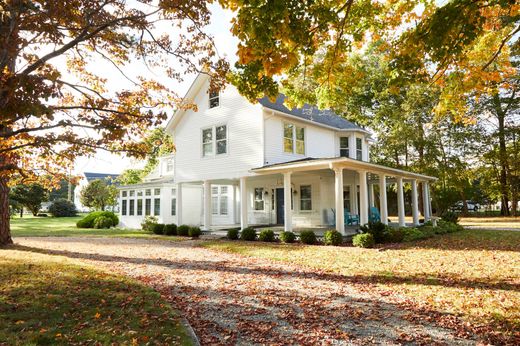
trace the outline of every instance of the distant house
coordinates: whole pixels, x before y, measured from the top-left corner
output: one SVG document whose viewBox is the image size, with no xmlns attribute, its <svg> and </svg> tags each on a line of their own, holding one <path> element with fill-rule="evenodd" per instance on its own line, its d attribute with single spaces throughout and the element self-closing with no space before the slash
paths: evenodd
<svg viewBox="0 0 520 346">
<path fill-rule="evenodd" d="M 93 180 L 105 180 L 109 184 L 114 184 L 116 180 L 119 176 L 119 174 L 101 173 L 85 172 L 81 174 L 81 178 L 78 185 L 74 190 L 74 203 L 78 211 L 83 212 L 88 212 L 89 208 L 82 205 L 80 198 L 81 190 L 86 186 Z"/>
<path fill-rule="evenodd" d="M 321 110 L 311 105 L 290 109 L 283 103 L 285 98 L 282 94 L 274 102 L 264 98 L 252 103 L 239 94 L 236 88 L 230 85 L 218 93 L 209 91 L 209 76 L 202 74 L 195 79 L 186 96 L 187 102 L 195 102 L 197 110 L 183 108 L 176 111 L 165 130 L 173 136 L 176 147 L 175 154 L 160 159 L 159 167 L 140 185 L 120 186 L 120 221 L 123 226 L 137 228 L 146 215 L 156 215 L 161 223 L 189 224 L 200 225 L 206 230 L 253 225 L 281 225 L 288 231 L 294 228 L 318 227 L 335 228 L 345 235 L 346 225 L 366 223 L 370 220 L 379 219 L 384 223 L 388 223 L 387 185 L 396 184 L 399 224 L 405 226 L 405 211 L 404 188 L 407 184 L 412 192 L 413 225 L 419 223 L 418 188 L 422 188 L 424 220 L 431 219 L 431 204 L 429 184 L 437 178 L 372 163 L 369 156 L 372 139 L 369 131 L 328 110 Z"/>
</svg>

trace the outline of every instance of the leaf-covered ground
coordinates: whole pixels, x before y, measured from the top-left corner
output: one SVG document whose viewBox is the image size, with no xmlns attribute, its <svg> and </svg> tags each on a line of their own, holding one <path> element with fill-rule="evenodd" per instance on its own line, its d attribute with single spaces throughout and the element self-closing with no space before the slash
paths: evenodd
<svg viewBox="0 0 520 346">
<path fill-rule="evenodd" d="M 457 316 L 419 307 L 406 297 L 391 290 L 381 291 L 375 289 L 376 285 L 368 281 L 356 281 L 346 276 L 304 266 L 216 251 L 200 247 L 201 241 L 172 242 L 146 239 L 49 237 L 17 238 L 19 249 L 28 253 L 42 253 L 65 257 L 136 278 L 157 290 L 183 313 L 193 327 L 203 345 L 299 344 L 304 345 L 354 345 L 374 343 L 392 345 L 407 343 L 420 345 L 427 344 L 471 345 L 478 342 Z M 294 246 L 283 251 L 298 251 L 300 247 Z"/>
<path fill-rule="evenodd" d="M 299 265 L 341 275 L 348 282 L 360 284 L 374 285 L 379 292 L 386 292 L 390 295 L 400 294 L 408 298 L 414 306 L 448 312 L 471 324 L 471 329 L 481 337 L 496 343 L 520 343 L 520 232 L 487 230 L 489 231 L 465 230 L 465 231 L 407 244 L 379 249 L 362 249 L 351 247 L 329 247 L 221 241 L 217 241 L 205 244 L 207 248 Z"/>
<path fill-rule="evenodd" d="M 126 278 L 109 274 L 73 264 L 62 257 L 45 255 L 11 247 L 0 251 L 0 345 L 36 345 L 107 344 L 192 345 L 193 341 L 180 321 L 179 316 L 160 295 L 148 287 Z"/>
<path fill-rule="evenodd" d="M 11 219 L 11 232 L 13 237 L 20 237 L 69 236 L 90 236 L 113 237 L 145 238 L 171 240 L 176 241 L 186 240 L 186 237 L 166 236 L 158 235 L 140 230 L 136 230 L 123 228 L 99 229 L 76 228 L 76 222 L 81 219 L 84 215 L 73 217 L 61 217 L 57 218 L 51 217 L 36 217 L 25 215 L 23 218 L 15 217 Z"/>
</svg>

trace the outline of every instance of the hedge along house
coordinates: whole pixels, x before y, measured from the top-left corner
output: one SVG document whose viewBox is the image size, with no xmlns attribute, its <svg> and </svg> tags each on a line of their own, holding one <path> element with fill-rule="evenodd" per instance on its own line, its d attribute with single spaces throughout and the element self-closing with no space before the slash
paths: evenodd
<svg viewBox="0 0 520 346">
<path fill-rule="evenodd" d="M 135 224 L 146 215 L 146 203 L 161 205 L 154 211 L 162 222 L 170 222 L 200 225 L 205 230 L 254 225 L 280 225 L 286 230 L 302 228 L 335 228 L 345 235 L 345 214 L 363 224 L 369 221 L 371 208 L 377 208 L 381 221 L 388 223 L 386 190 L 389 184 L 396 184 L 400 226 L 405 226 L 404 185 L 410 184 L 412 192 L 412 212 L 414 225 L 419 223 L 418 187 L 422 186 L 424 199 L 422 212 L 425 220 L 431 219 L 429 183 L 437 178 L 370 163 L 369 151 L 372 140 L 367 130 L 329 111 L 324 111 L 308 105 L 297 109 L 289 109 L 284 106 L 284 96 L 280 95 L 274 102 L 264 98 L 255 103 L 248 102 L 232 85 L 217 93 L 209 91 L 209 77 L 201 73 L 195 80 L 185 97 L 186 102 L 195 103 L 198 110 L 178 110 L 167 124 L 166 131 L 173 136 L 177 151 L 171 158 L 173 171 L 156 178 L 149 177 L 143 185 L 121 187 L 121 219 L 123 224 Z M 145 196 L 136 196 L 139 189 L 146 195 L 146 189 L 159 189 L 156 194 L 148 196 L 152 202 L 147 202 Z M 137 203 L 145 203 L 145 211 L 137 215 Z"/>
</svg>

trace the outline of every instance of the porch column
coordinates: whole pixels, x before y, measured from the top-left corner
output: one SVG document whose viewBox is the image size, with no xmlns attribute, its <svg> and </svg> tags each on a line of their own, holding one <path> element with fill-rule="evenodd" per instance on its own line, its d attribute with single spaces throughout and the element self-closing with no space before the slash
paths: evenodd
<svg viewBox="0 0 520 346">
<path fill-rule="evenodd" d="M 177 225 L 182 225 L 182 184 L 180 183 L 177 184 L 176 193 L 176 211 L 177 221 Z"/>
<path fill-rule="evenodd" d="M 423 211 L 424 221 L 426 222 L 430 220 L 430 209 L 429 205 L 430 205 L 429 197 L 429 193 L 428 182 L 424 181 L 422 182 L 423 194 Z"/>
<path fill-rule="evenodd" d="M 343 168 L 334 168 L 335 178 L 335 207 L 336 211 L 335 216 L 336 230 L 344 235 L 345 234 L 344 215 L 343 192 Z"/>
<path fill-rule="evenodd" d="M 412 193 L 412 207 L 413 225 L 418 227 L 419 223 L 419 218 L 418 201 L 417 182 L 416 178 L 411 181 Z"/>
<path fill-rule="evenodd" d="M 240 221 L 241 229 L 247 228 L 248 226 L 247 213 L 247 195 L 246 178 L 241 176 L 240 181 L 240 213 Z"/>
<path fill-rule="evenodd" d="M 405 223 L 405 214 L 404 201 L 403 182 L 403 178 L 401 177 L 396 177 L 397 181 L 397 188 L 398 208 L 398 212 L 399 226 L 403 228 L 406 224 Z"/>
<path fill-rule="evenodd" d="M 350 185 L 350 200 L 351 208 L 350 213 L 354 215 L 358 215 L 359 214 L 358 210 L 357 199 L 357 183 L 355 182 L 354 184 Z M 354 177 L 354 181 L 356 180 Z"/>
<path fill-rule="evenodd" d="M 360 215 L 360 225 L 364 225 L 364 224 L 368 223 L 369 219 L 368 218 L 368 195 L 367 176 L 367 172 L 362 170 L 363 171 L 358 171 L 359 175 L 360 197 L 359 209 Z"/>
<path fill-rule="evenodd" d="M 292 221 L 291 198 L 291 172 L 287 172 L 283 174 L 284 178 L 284 231 L 292 231 Z"/>
<path fill-rule="evenodd" d="M 240 223 L 240 215 L 239 200 L 238 195 L 239 197 L 238 187 L 237 185 L 233 185 L 233 223 L 237 224 Z"/>
<path fill-rule="evenodd" d="M 206 230 L 210 230 L 211 224 L 212 207 L 211 204 L 211 185 L 210 181 L 205 180 L 203 184 L 204 194 L 204 229 Z"/>
<path fill-rule="evenodd" d="M 427 184 L 427 188 L 428 204 L 428 209 L 430 218 L 431 220 L 433 216 L 432 209 L 431 201 L 430 186 L 431 185 Z"/>
<path fill-rule="evenodd" d="M 374 184 L 370 184 L 368 185 L 369 189 L 369 195 L 370 207 L 375 207 L 375 197 L 374 188 Z"/>
<path fill-rule="evenodd" d="M 380 208 L 381 222 L 385 224 L 388 224 L 388 218 L 387 199 L 386 178 L 384 174 L 380 174 L 379 177 L 380 202 Z"/>
</svg>

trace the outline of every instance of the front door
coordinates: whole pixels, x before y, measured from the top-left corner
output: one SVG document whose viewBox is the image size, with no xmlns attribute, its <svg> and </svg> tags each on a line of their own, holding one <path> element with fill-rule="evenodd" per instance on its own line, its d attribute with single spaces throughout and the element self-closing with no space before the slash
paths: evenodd
<svg viewBox="0 0 520 346">
<path fill-rule="evenodd" d="M 279 224 L 284 224 L 284 189 L 282 188 L 278 188 L 274 191 L 276 191 L 276 223 Z"/>
</svg>

